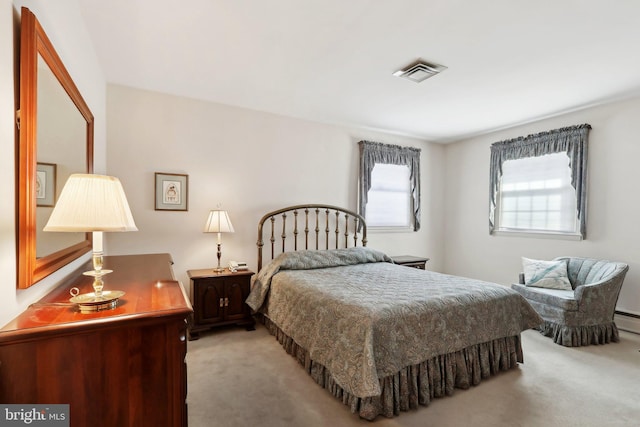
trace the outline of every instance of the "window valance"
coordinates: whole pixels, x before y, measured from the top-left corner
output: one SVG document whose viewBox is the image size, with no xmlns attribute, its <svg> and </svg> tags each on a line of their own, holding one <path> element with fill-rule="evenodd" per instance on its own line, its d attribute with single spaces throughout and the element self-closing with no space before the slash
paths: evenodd
<svg viewBox="0 0 640 427">
<path fill-rule="evenodd" d="M 420 154 L 421 150 L 417 148 L 366 141 L 359 141 L 360 157 L 360 168 L 359 195 L 360 199 L 359 210 L 360 215 L 365 216 L 366 207 L 368 200 L 368 193 L 371 188 L 371 173 L 376 163 L 400 165 L 404 165 L 408 166 L 410 173 L 411 194 L 413 202 L 413 213 L 414 231 L 420 230 L 420 214 L 421 210 L 420 205 Z"/>
<path fill-rule="evenodd" d="M 586 173 L 587 169 L 587 156 L 588 134 L 591 127 L 588 123 L 549 131 L 523 137 L 497 142 L 491 145 L 490 176 L 490 203 L 489 226 L 491 234 L 495 229 L 495 221 L 496 197 L 502 172 L 502 166 L 505 161 L 531 157 L 535 157 L 553 153 L 566 152 L 569 159 L 569 166 L 571 170 L 571 184 L 576 189 L 577 209 L 577 215 L 580 225 L 580 231 L 582 238 L 586 238 L 586 219 L 587 185 Z"/>
</svg>

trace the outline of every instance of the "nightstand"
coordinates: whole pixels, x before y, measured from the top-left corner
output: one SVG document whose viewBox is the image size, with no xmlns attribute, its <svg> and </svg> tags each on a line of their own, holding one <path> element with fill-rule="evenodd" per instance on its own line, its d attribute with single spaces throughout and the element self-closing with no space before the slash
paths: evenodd
<svg viewBox="0 0 640 427">
<path fill-rule="evenodd" d="M 426 270 L 426 264 L 430 258 L 412 256 L 408 255 L 404 255 L 400 256 L 392 256 L 391 258 L 395 264 L 410 267 Z"/>
<path fill-rule="evenodd" d="M 234 324 L 243 325 L 249 330 L 255 330 L 255 321 L 251 314 L 250 307 L 244 303 L 250 292 L 250 279 L 254 273 L 248 270 L 233 272 L 226 269 L 218 274 L 211 269 L 190 270 L 187 272 L 190 279 L 190 296 L 194 312 L 189 327 L 189 340 L 198 339 L 200 331 L 224 325 Z"/>
</svg>

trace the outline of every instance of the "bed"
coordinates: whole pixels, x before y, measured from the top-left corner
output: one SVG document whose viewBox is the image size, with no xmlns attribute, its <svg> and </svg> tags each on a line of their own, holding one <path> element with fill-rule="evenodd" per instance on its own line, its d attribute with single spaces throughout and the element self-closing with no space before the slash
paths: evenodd
<svg viewBox="0 0 640 427">
<path fill-rule="evenodd" d="M 253 279 L 252 290 L 246 301 L 289 354 L 297 358 L 311 377 L 361 417 L 371 421 L 380 415 L 391 417 L 429 403 L 434 398 L 453 394 L 455 388 L 465 389 L 496 373 L 516 367 L 523 360 L 520 333 L 541 323 L 540 317 L 519 293 L 501 285 L 395 265 L 385 253 L 367 247 L 367 230 L 364 218 L 353 212 L 334 206 L 312 204 L 293 206 L 270 212 L 261 219 L 258 226 L 258 273 Z M 263 268 L 264 227 L 270 228 L 271 258 Z"/>
</svg>

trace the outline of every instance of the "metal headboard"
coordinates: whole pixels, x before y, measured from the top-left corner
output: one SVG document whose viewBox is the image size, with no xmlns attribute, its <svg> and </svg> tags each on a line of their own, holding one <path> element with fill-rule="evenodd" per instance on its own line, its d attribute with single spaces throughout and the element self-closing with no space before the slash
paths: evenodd
<svg viewBox="0 0 640 427">
<path fill-rule="evenodd" d="M 258 226 L 258 271 L 262 269 L 263 259 L 263 228 L 266 222 L 270 222 L 270 234 L 269 238 L 271 249 L 271 260 L 276 256 L 276 226 L 280 232 L 281 246 L 279 244 L 279 253 L 289 250 L 310 250 L 347 248 L 353 239 L 352 247 L 357 246 L 360 239 L 362 247 L 367 245 L 367 228 L 365 220 L 362 216 L 352 211 L 331 205 L 315 204 L 306 204 L 287 207 L 267 213 L 260 220 Z M 304 246 L 299 249 L 298 238 L 300 233 L 304 233 Z M 293 247 L 288 249 L 286 241 L 289 235 L 293 235 Z M 287 223 L 288 214 L 293 214 L 293 222 Z M 280 226 L 276 225 L 276 219 L 280 220 Z M 302 228 L 298 226 L 301 221 Z M 302 221 L 298 216 L 303 216 Z"/>
</svg>

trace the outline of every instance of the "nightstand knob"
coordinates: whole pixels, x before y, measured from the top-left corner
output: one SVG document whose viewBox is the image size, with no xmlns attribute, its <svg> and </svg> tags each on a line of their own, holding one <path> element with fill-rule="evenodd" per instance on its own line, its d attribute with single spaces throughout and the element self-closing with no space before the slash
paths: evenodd
<svg viewBox="0 0 640 427">
<path fill-rule="evenodd" d="M 230 298 L 226 297 L 224 299 L 224 306 L 227 307 L 229 303 L 229 299 Z"/>
<path fill-rule="evenodd" d="M 224 307 L 224 298 L 220 298 L 219 301 L 219 305 L 220 307 Z"/>
</svg>

